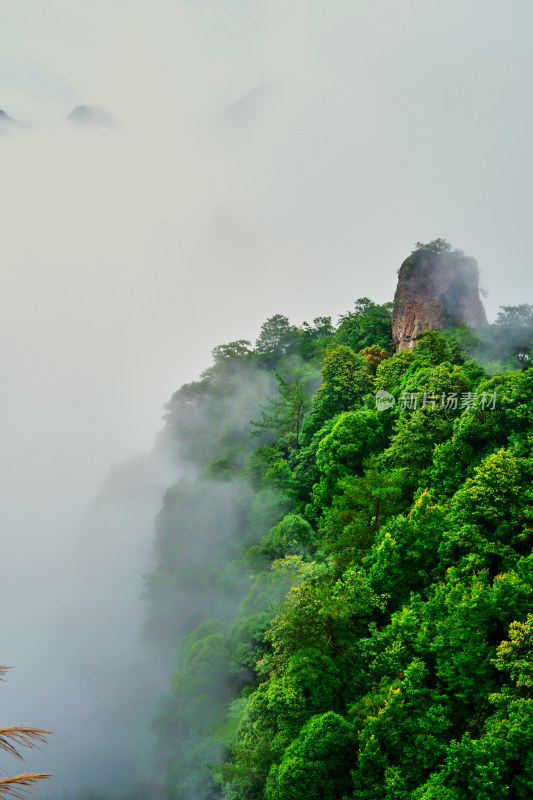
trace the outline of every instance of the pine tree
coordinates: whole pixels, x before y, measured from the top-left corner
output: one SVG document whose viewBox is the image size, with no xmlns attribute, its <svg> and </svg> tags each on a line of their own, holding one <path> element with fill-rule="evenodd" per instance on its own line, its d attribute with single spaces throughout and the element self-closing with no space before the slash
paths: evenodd
<svg viewBox="0 0 533 800">
<path fill-rule="evenodd" d="M 278 397 L 269 399 L 261 408 L 261 420 L 251 422 L 255 429 L 251 433 L 251 437 L 260 437 L 265 430 L 274 432 L 280 436 L 293 433 L 295 437 L 295 451 L 299 450 L 299 437 L 304 416 L 310 405 L 306 390 L 298 380 L 292 383 L 283 379 L 280 375 L 276 373 L 279 390 Z"/>
</svg>

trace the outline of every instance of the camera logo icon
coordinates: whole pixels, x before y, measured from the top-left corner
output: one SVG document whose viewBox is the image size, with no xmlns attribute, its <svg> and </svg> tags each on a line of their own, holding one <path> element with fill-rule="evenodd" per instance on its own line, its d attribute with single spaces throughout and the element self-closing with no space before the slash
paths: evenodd
<svg viewBox="0 0 533 800">
<path fill-rule="evenodd" d="M 376 394 L 375 400 L 377 409 L 380 411 L 386 410 L 392 408 L 396 402 L 394 396 L 388 392 L 383 390 L 379 390 Z"/>
</svg>

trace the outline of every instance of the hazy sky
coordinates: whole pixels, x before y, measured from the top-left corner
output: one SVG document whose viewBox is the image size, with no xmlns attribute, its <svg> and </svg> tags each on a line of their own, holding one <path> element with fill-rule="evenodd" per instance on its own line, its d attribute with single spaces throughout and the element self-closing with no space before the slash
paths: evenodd
<svg viewBox="0 0 533 800">
<path fill-rule="evenodd" d="M 254 338 L 261 322 L 272 313 L 285 312 L 295 321 L 346 311 L 361 294 L 383 301 L 392 298 L 397 268 L 416 241 L 442 236 L 479 259 L 490 316 L 500 306 L 533 298 L 533 273 L 529 268 L 533 105 L 528 101 L 533 73 L 533 53 L 528 39 L 533 13 L 530 2 L 377 0 L 320 3 L 309 0 L 224 0 L 181 2 L 19 0 L 0 3 L 0 108 L 34 127 L 31 133 L 0 142 L 3 378 L 2 415 L 24 461 L 35 446 L 62 450 L 66 472 L 79 469 L 80 456 L 96 470 L 149 444 L 158 425 L 161 405 L 182 381 L 192 379 L 207 364 L 211 346 L 236 337 Z M 117 131 L 70 131 L 63 118 L 79 102 L 109 107 L 120 123 Z"/>
<path fill-rule="evenodd" d="M 264 318 L 281 311 L 297 322 L 349 310 L 357 297 L 367 295 L 381 302 L 393 298 L 397 268 L 416 242 L 443 236 L 479 261 L 489 317 L 494 318 L 498 306 L 533 301 L 530 222 L 533 187 L 531 162 L 533 50 L 530 41 L 533 10 L 530 0 L 341 0 L 150 0 L 0 0 L 0 108 L 29 126 L 21 134 L 0 138 L 0 266 L 3 284 L 0 294 L 2 452 L 0 498 L 4 524 L 3 559 L 14 566 L 6 580 L 16 593 L 20 561 L 42 588 L 47 568 L 62 570 L 61 550 L 69 534 L 68 521 L 93 494 L 112 463 L 149 448 L 159 425 L 162 405 L 181 383 L 194 378 L 208 363 L 212 346 L 237 338 L 254 339 Z M 73 106 L 84 103 L 106 106 L 118 120 L 115 129 L 73 129 L 63 121 Z M 11 624 L 43 628 L 32 591 Z M 14 647 L 0 661 L 18 656 Z"/>
</svg>

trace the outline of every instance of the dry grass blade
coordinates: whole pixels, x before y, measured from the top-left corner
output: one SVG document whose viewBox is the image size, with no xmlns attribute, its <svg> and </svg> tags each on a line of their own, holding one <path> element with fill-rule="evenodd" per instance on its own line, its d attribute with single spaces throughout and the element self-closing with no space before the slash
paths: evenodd
<svg viewBox="0 0 533 800">
<path fill-rule="evenodd" d="M 43 773 L 22 773 L 12 777 L 0 778 L 0 798 L 18 798 L 18 800 L 25 800 L 26 793 L 30 793 L 34 783 L 47 779 L 51 776 Z"/>
<path fill-rule="evenodd" d="M 51 734 L 48 731 L 25 725 L 8 727 L 0 727 L 0 750 L 3 750 L 20 759 L 23 760 L 16 746 L 25 746 L 31 748 L 35 748 L 38 743 L 43 743 L 46 741 L 45 736 Z"/>
</svg>

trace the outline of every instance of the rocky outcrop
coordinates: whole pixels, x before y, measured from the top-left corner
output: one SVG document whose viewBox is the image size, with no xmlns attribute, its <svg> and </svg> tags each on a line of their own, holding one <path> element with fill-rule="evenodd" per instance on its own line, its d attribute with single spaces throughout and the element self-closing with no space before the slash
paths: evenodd
<svg viewBox="0 0 533 800">
<path fill-rule="evenodd" d="M 479 269 L 475 259 L 467 257 L 459 251 L 453 251 L 448 247 L 426 245 L 413 252 L 403 263 L 400 269 L 394 303 L 392 321 L 392 332 L 398 350 L 411 349 L 419 335 L 427 329 L 438 330 L 461 324 L 477 329 L 487 324 L 486 314 L 479 295 Z"/>
</svg>

